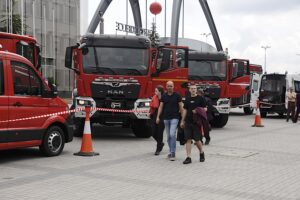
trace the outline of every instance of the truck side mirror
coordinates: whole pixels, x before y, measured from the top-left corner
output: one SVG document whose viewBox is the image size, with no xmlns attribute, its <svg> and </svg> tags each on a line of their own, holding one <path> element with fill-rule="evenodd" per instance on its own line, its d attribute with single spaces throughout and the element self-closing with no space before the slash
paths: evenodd
<svg viewBox="0 0 300 200">
<path fill-rule="evenodd" d="M 45 98 L 56 98 L 58 95 L 57 86 L 54 84 L 49 84 L 50 90 L 50 91 L 47 89 L 43 88 L 42 93 L 42 97 Z"/>
<path fill-rule="evenodd" d="M 72 57 L 73 47 L 68 47 L 66 48 L 65 59 L 65 67 L 71 69 L 72 69 Z"/>
<path fill-rule="evenodd" d="M 57 87 L 55 84 L 51 84 L 51 88 L 50 86 L 51 90 L 52 93 L 54 99 L 55 98 L 58 96 L 58 92 Z"/>
<path fill-rule="evenodd" d="M 79 70 L 75 68 L 72 67 L 73 53 L 73 49 L 77 46 L 71 46 L 66 48 L 65 59 L 65 67 L 72 70 L 77 74 L 79 74 Z"/>
</svg>

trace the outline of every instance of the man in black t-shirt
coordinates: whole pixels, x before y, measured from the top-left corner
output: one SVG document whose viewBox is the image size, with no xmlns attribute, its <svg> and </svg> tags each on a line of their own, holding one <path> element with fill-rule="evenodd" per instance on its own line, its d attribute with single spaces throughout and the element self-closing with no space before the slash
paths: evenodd
<svg viewBox="0 0 300 200">
<path fill-rule="evenodd" d="M 198 149 L 199 149 L 200 155 L 200 162 L 204 162 L 205 160 L 202 143 L 200 142 L 202 135 L 201 137 L 200 127 L 195 123 L 193 119 L 193 115 L 196 114 L 196 108 L 201 107 L 203 108 L 203 112 L 206 116 L 206 102 L 204 98 L 204 97 L 198 95 L 197 93 L 197 89 L 196 85 L 191 85 L 189 88 L 190 93 L 190 97 L 186 99 L 184 105 L 184 109 L 181 122 L 180 124 L 181 128 L 184 128 L 184 133 L 186 141 L 186 147 L 187 157 L 183 163 L 184 164 L 188 164 L 192 162 L 191 157 L 192 140 L 194 140 Z"/>
<path fill-rule="evenodd" d="M 182 114 L 183 108 L 181 96 L 178 93 L 174 92 L 174 84 L 172 81 L 168 81 L 166 85 L 167 91 L 166 93 L 162 95 L 160 105 L 159 107 L 157 116 L 159 117 L 162 112 L 162 117 L 164 121 L 165 129 L 166 132 L 168 137 L 167 138 L 168 143 L 169 147 L 169 151 L 168 158 L 172 161 L 176 160 L 175 159 L 176 147 L 176 131 L 180 116 L 180 110 Z M 158 117 L 157 118 L 155 123 L 159 124 L 160 120 Z"/>
</svg>

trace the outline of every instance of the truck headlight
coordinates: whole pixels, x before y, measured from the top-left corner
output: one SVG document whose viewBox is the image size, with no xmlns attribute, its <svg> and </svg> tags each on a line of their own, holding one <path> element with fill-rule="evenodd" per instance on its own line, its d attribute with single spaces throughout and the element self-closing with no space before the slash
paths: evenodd
<svg viewBox="0 0 300 200">
<path fill-rule="evenodd" d="M 145 107 L 150 107 L 150 102 L 139 102 L 138 107 L 137 105 L 138 108 Z"/>
<path fill-rule="evenodd" d="M 92 106 L 92 102 L 88 100 L 84 100 L 81 99 L 77 100 L 77 104 L 80 106 Z"/>
<path fill-rule="evenodd" d="M 229 100 L 221 100 L 220 102 L 219 100 L 219 105 L 224 104 L 228 104 L 229 102 Z"/>
</svg>

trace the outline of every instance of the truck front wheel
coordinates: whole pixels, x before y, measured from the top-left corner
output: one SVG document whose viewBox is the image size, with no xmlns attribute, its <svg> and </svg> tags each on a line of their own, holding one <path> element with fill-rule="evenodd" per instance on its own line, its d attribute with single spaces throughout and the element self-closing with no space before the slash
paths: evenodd
<svg viewBox="0 0 300 200">
<path fill-rule="evenodd" d="M 64 147 L 65 141 L 64 133 L 62 129 L 58 126 L 51 126 L 46 132 L 43 138 L 43 141 L 40 147 L 39 147 L 41 152 L 46 156 L 55 156 L 59 155 L 62 151 Z"/>
<path fill-rule="evenodd" d="M 147 138 L 151 137 L 152 134 L 151 129 L 150 122 L 149 120 L 139 119 L 137 120 L 133 120 L 131 126 L 132 130 L 134 134 L 137 138 Z"/>
<path fill-rule="evenodd" d="M 212 126 L 213 127 L 217 128 L 221 128 L 225 126 L 227 124 L 229 116 L 228 114 L 221 114 L 218 116 L 214 116 L 213 120 L 210 121 L 212 122 L 210 122 Z"/>
</svg>

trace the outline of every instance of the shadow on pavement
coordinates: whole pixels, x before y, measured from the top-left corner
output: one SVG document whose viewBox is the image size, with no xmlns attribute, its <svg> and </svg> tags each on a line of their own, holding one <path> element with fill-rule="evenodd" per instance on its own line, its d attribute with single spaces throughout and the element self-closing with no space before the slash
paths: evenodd
<svg viewBox="0 0 300 200">
<path fill-rule="evenodd" d="M 24 148 L 20 149 L 6 150 L 0 151 L 0 164 L 2 164 L 6 162 L 20 161 L 26 159 L 38 159 L 45 158 L 40 152 L 38 148 L 38 147 L 36 148 Z"/>
<path fill-rule="evenodd" d="M 93 125 L 92 130 L 93 141 L 94 140 L 128 140 L 133 141 L 145 139 L 146 138 L 138 138 L 135 136 L 130 128 L 122 128 L 122 126 L 107 126 Z"/>
</svg>

